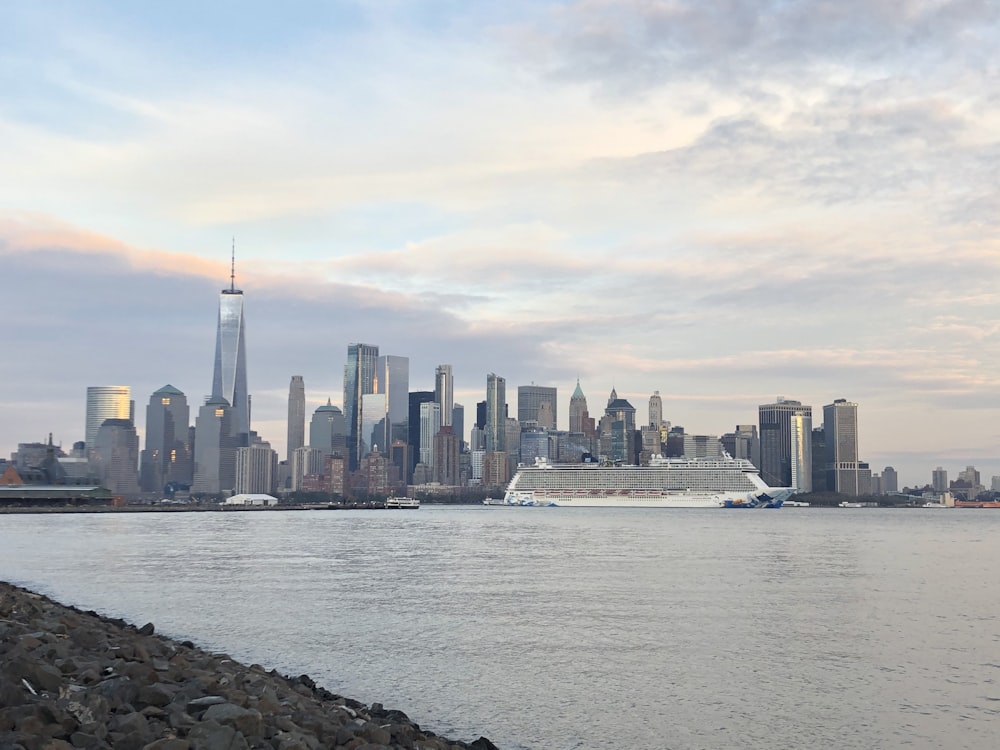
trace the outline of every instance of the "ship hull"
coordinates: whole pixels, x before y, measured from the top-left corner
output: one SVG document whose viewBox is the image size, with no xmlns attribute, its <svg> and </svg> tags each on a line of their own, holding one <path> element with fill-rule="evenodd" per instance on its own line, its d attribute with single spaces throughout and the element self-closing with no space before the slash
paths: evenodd
<svg viewBox="0 0 1000 750">
<path fill-rule="evenodd" d="M 581 496 L 550 494 L 541 495 L 537 493 L 517 493 L 506 496 L 505 503 L 512 506 L 551 507 L 628 507 L 651 508 L 731 508 L 780 507 L 784 500 L 784 493 L 770 493 L 767 498 L 757 498 L 735 497 L 731 495 L 682 495 L 643 497 L 608 494 Z"/>
</svg>

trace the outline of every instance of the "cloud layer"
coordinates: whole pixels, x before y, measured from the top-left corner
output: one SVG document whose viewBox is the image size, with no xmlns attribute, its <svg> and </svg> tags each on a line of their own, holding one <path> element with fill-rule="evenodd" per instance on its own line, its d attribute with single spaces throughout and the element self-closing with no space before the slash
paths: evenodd
<svg viewBox="0 0 1000 750">
<path fill-rule="evenodd" d="M 990 2 L 720 2 L 582 0 L 563 4 L 303 3 L 295 13 L 198 14 L 124 9 L 113 3 L 19 6 L 5 11 L 10 41 L 0 53 L 0 161 L 0 259 L 12 284 L 2 301 L 7 338 L 20 354 L 0 364 L 10 397 L 1 405 L 0 447 L 54 433 L 65 443 L 80 438 L 86 385 L 131 383 L 140 413 L 150 392 L 170 381 L 197 403 L 210 384 L 216 296 L 227 277 L 229 248 L 236 235 L 240 285 L 246 290 L 251 387 L 260 431 L 281 445 L 287 378 L 303 373 L 312 401 L 339 400 L 346 344 L 362 340 L 411 358 L 412 387 L 429 387 L 435 364 L 454 363 L 459 397 L 470 408 L 482 395 L 487 371 L 506 375 L 510 390 L 532 381 L 560 386 L 567 398 L 578 373 L 596 411 L 613 384 L 643 411 L 648 393 L 660 389 L 668 418 L 696 432 L 721 432 L 756 419 L 756 405 L 780 394 L 820 406 L 842 396 L 861 403 L 862 454 L 904 466 L 910 484 L 930 476 L 925 456 L 978 461 L 984 473 L 1000 473 L 995 431 L 1000 381 L 999 95 L 1000 14 Z"/>
</svg>

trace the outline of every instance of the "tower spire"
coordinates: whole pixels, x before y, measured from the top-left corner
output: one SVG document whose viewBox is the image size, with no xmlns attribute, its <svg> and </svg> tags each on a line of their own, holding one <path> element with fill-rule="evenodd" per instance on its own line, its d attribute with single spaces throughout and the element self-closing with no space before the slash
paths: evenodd
<svg viewBox="0 0 1000 750">
<path fill-rule="evenodd" d="M 231 270 L 231 291 L 235 292 L 235 236 L 232 239 L 232 247 Z"/>
</svg>

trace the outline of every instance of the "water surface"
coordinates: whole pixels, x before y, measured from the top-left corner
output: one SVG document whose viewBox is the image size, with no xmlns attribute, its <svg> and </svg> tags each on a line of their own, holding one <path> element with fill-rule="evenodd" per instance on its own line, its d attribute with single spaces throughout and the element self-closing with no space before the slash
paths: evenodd
<svg viewBox="0 0 1000 750">
<path fill-rule="evenodd" d="M 404 710 L 424 727 L 468 741 L 484 733 L 505 750 L 603 750 L 607 748 L 993 748 L 1000 745 L 1000 511 L 788 509 L 777 511 L 425 507 L 417 511 L 203 513 L 0 516 L 0 577 L 71 603 L 142 624 L 152 620 L 161 632 L 288 673 L 307 673 L 334 692 Z"/>
</svg>

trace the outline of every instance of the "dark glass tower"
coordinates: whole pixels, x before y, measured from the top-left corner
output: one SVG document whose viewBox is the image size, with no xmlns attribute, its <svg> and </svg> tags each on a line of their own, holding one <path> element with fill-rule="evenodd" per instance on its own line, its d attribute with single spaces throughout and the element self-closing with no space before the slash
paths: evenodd
<svg viewBox="0 0 1000 750">
<path fill-rule="evenodd" d="M 349 345 L 344 378 L 344 415 L 348 423 L 349 438 L 348 443 L 348 454 L 350 470 L 357 470 L 362 452 L 361 445 L 363 436 L 362 423 L 362 395 L 375 393 L 376 367 L 379 353 L 378 346 L 357 343 Z"/>
</svg>

